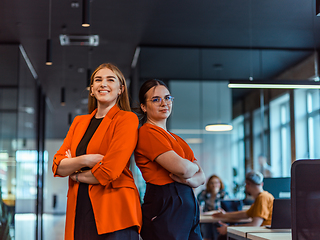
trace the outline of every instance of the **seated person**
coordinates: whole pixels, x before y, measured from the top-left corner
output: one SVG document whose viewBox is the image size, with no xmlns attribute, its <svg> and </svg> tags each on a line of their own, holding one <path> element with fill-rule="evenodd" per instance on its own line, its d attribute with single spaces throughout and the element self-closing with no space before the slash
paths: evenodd
<svg viewBox="0 0 320 240">
<path fill-rule="evenodd" d="M 220 201 L 226 198 L 228 194 L 224 191 L 224 185 L 221 179 L 216 175 L 212 175 L 208 180 L 206 185 L 206 189 L 201 192 L 197 197 L 200 205 L 201 206 L 204 204 L 203 212 L 206 212 L 214 210 L 218 210 L 220 207 Z M 216 240 L 218 235 L 215 224 L 209 223 L 202 223 L 200 227 L 201 227 L 201 232 L 204 240 Z"/>
<path fill-rule="evenodd" d="M 268 192 L 263 190 L 263 176 L 260 172 L 254 171 L 250 171 L 252 172 L 247 173 L 245 183 L 246 181 L 246 192 L 254 198 L 254 202 L 248 210 L 239 211 L 233 212 L 228 212 L 220 211 L 219 213 L 213 214 L 213 217 L 223 217 L 235 219 L 246 219 L 250 217 L 253 220 L 250 222 L 240 226 L 262 226 L 271 224 L 273 203 L 274 197 Z M 226 236 L 227 230 L 227 224 L 219 222 L 221 226 L 217 228 L 218 232 L 222 235 Z M 219 240 L 224 238 L 219 236 Z"/>
</svg>

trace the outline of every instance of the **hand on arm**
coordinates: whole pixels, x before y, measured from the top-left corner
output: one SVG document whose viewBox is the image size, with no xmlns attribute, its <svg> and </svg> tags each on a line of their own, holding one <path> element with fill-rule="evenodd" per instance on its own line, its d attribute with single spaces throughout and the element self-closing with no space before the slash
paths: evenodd
<svg viewBox="0 0 320 240">
<path fill-rule="evenodd" d="M 89 154 L 83 155 L 76 157 L 72 157 L 71 155 L 71 151 L 67 149 L 66 154 L 66 158 L 65 158 L 59 162 L 61 163 L 59 164 L 57 169 L 57 173 L 62 176 L 68 176 L 75 172 L 84 167 L 88 167 L 92 168 L 97 162 L 101 161 L 104 156 L 100 154 Z"/>
<path fill-rule="evenodd" d="M 197 162 L 198 161 L 194 161 L 194 163 L 198 165 L 199 169 L 192 177 L 185 179 L 186 178 L 182 178 L 176 175 L 171 173 L 170 176 L 174 181 L 179 182 L 183 184 L 185 184 L 193 188 L 199 187 L 200 185 L 204 184 L 205 180 L 205 176 L 203 171 L 200 166 Z"/>
<path fill-rule="evenodd" d="M 178 154 L 173 151 L 168 151 L 158 156 L 155 160 L 155 161 L 167 170 L 180 178 L 188 179 L 195 175 L 199 170 L 199 168 L 198 164 L 192 162 L 179 156 Z"/>
<path fill-rule="evenodd" d="M 99 182 L 94 176 L 90 170 L 85 171 L 71 174 L 70 177 L 73 181 L 75 181 L 90 184 L 99 184 Z"/>
</svg>

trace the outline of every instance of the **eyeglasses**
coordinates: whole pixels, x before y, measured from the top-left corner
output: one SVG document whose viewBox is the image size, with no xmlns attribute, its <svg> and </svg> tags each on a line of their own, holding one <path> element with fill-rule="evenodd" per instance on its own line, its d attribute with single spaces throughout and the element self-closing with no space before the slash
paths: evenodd
<svg viewBox="0 0 320 240">
<path fill-rule="evenodd" d="M 154 104 L 157 105 L 161 105 L 162 101 L 164 101 L 164 103 L 169 104 L 171 104 L 173 101 L 174 99 L 175 98 L 170 95 L 168 95 L 163 98 L 159 97 L 155 97 L 150 100 L 146 100 L 149 101 L 150 101 Z"/>
</svg>

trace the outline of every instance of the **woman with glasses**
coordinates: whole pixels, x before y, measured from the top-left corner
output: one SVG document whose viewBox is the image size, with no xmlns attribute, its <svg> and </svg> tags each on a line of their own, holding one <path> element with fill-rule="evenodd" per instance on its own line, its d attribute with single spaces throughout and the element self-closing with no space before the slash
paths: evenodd
<svg viewBox="0 0 320 240">
<path fill-rule="evenodd" d="M 132 174 L 129 169 L 130 159 L 137 142 L 139 121 L 136 115 L 130 111 L 130 106 L 125 78 L 118 68 L 111 64 L 101 64 L 93 73 L 91 77 L 88 108 L 89 114 L 76 117 L 73 122 L 62 145 L 54 157 L 52 169 L 55 177 L 69 177 L 69 183 L 65 230 L 65 240 L 139 240 L 139 234 L 142 222 L 142 218 L 139 194 L 134 182 Z"/>
<path fill-rule="evenodd" d="M 204 174 L 188 144 L 178 136 L 168 131 L 166 126 L 167 120 L 171 113 L 172 109 L 173 99 L 166 85 L 160 80 L 152 79 L 147 81 L 141 86 L 139 94 L 141 121 L 142 125 L 139 130 L 138 144 L 135 150 L 135 160 L 147 184 L 144 202 L 142 206 L 143 222 L 141 234 L 143 240 L 202 240 L 199 224 L 199 209 L 198 204 L 193 192 L 192 188 L 197 187 L 203 184 L 205 180 Z"/>
</svg>

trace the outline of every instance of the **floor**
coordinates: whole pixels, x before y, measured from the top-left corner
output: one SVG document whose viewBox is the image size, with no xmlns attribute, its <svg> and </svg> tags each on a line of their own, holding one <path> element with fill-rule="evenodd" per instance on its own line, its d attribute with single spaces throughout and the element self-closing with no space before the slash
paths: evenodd
<svg viewBox="0 0 320 240">
<path fill-rule="evenodd" d="M 15 221 L 14 228 L 10 229 L 11 240 L 35 240 L 35 224 L 36 218 L 34 214 L 15 214 Z M 64 240 L 65 215 L 61 215 L 43 214 L 43 238 L 38 240 Z"/>
<path fill-rule="evenodd" d="M 34 214 L 15 214 L 15 221 L 14 228 L 10 229 L 10 233 L 12 237 L 12 240 L 35 240 L 35 224 L 36 218 Z M 64 233 L 65 215 L 59 215 L 43 214 L 43 240 L 64 240 Z"/>
</svg>

